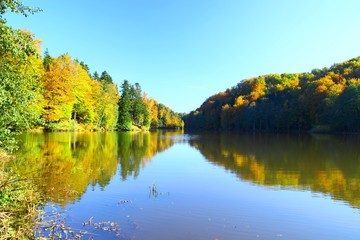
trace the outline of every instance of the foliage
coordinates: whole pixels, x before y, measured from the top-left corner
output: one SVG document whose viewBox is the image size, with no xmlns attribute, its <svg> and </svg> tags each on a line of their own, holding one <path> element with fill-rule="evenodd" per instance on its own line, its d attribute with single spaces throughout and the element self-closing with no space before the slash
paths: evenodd
<svg viewBox="0 0 360 240">
<path fill-rule="evenodd" d="M 61 130 L 61 125 L 66 126 L 66 122 L 76 121 L 76 123 L 95 126 L 96 129 L 113 129 L 117 121 L 117 104 L 119 97 L 116 87 L 112 82 L 106 81 L 97 81 L 91 78 L 85 63 L 73 60 L 67 53 L 51 60 L 48 64 L 48 69 L 45 73 L 44 78 L 44 96 L 46 103 L 43 113 L 43 116 L 46 120 L 48 128 L 54 130 Z M 70 128 L 64 130 L 80 130 L 77 128 Z"/>
<path fill-rule="evenodd" d="M 28 15 L 29 14 L 33 14 L 37 12 L 42 11 L 38 8 L 33 8 L 29 6 L 23 5 L 25 4 L 21 1 L 17 0 L 1 0 L 0 3 L 0 20 L 3 18 L 2 15 L 10 10 L 12 12 L 16 13 L 20 13 L 24 15 L 26 18 Z"/>
<path fill-rule="evenodd" d="M 100 96 L 96 99 L 98 99 L 98 110 L 98 115 L 97 128 L 99 129 L 103 129 L 110 130 L 115 129 L 117 124 L 118 118 L 118 104 L 120 96 L 116 85 L 111 82 L 104 81 L 100 82 Z"/>
<path fill-rule="evenodd" d="M 145 104 L 147 108 L 149 113 L 148 120 L 150 124 L 151 128 L 155 129 L 158 128 L 178 129 L 182 129 L 184 127 L 184 123 L 181 118 L 180 114 L 176 113 L 173 111 L 168 107 L 163 104 L 159 103 L 155 100 L 152 98 L 148 98 L 146 94 L 144 94 L 143 97 L 143 101 Z"/>
<path fill-rule="evenodd" d="M 292 74 L 271 74 L 241 81 L 235 87 L 214 95 L 209 98 L 197 109 L 184 117 L 187 128 L 200 129 L 234 129 L 248 131 L 325 131 L 360 132 L 359 121 L 360 117 L 359 104 L 360 94 L 358 86 L 360 85 L 360 57 L 342 63 L 333 65 L 331 68 L 315 69 L 310 73 Z"/>
<path fill-rule="evenodd" d="M 40 124 L 39 119 L 42 107 L 42 96 L 41 94 L 42 88 L 40 80 L 42 73 L 42 63 L 38 54 L 39 42 L 35 40 L 31 34 L 20 30 L 14 30 L 0 22 L 0 98 L 0 146 L 10 150 L 14 149 L 14 136 L 18 131 L 30 128 L 36 124 Z"/>
<path fill-rule="evenodd" d="M 184 127 L 184 123 L 181 118 L 179 114 L 174 112 L 168 107 L 162 104 L 160 104 L 152 98 L 148 98 L 146 93 L 142 93 L 140 84 L 136 83 L 135 86 L 130 84 L 126 79 L 122 84 L 121 89 L 122 95 L 119 102 L 119 114 L 118 129 L 128 131 L 132 130 L 131 126 L 132 124 L 142 128 L 148 129 L 149 127 L 154 128 L 170 128 L 174 129 L 179 128 L 179 129 Z"/>
<path fill-rule="evenodd" d="M 113 82 L 112 77 L 106 72 L 108 71 L 103 71 L 99 79 L 101 81 L 108 84 L 112 84 Z"/>
<path fill-rule="evenodd" d="M 119 112 L 118 125 L 118 129 L 122 131 L 130 131 L 135 129 L 146 130 L 148 129 L 150 125 L 149 110 L 146 105 L 142 97 L 142 93 L 141 88 L 139 83 L 136 83 L 135 86 L 131 84 L 125 79 L 122 85 L 121 90 L 122 94 L 119 103 Z"/>
<path fill-rule="evenodd" d="M 105 70 L 100 75 L 96 72 L 91 76 L 89 66 L 82 61 L 72 59 L 68 53 L 57 57 L 52 57 L 47 48 L 42 59 L 40 55 L 41 41 L 35 40 L 30 33 L 19 30 L 14 30 L 6 25 L 4 20 L 0 18 L 0 143 L 0 147 L 12 150 L 16 148 L 15 135 L 21 131 L 44 126 L 49 130 L 61 131 L 66 130 L 76 131 L 85 130 L 113 130 L 116 126 L 122 130 L 132 130 L 133 123 L 138 129 L 148 129 L 151 123 L 151 115 L 143 97 L 140 84 L 130 85 L 123 89 L 121 102 L 117 87 L 109 73 Z M 26 16 L 39 10 L 26 6 L 20 1 L 14 0 L 12 1 L 0 1 L 0 16 L 7 11 L 21 13 Z M 162 112 L 155 110 L 156 114 L 160 113 L 161 124 L 155 124 L 160 127 L 165 126 L 179 125 L 173 119 L 176 114 L 169 109 L 165 108 Z"/>
<path fill-rule="evenodd" d="M 149 124 L 148 118 L 149 114 L 149 113 L 144 102 L 143 103 L 141 87 L 139 83 L 136 83 L 135 86 L 131 86 L 130 92 L 131 94 L 131 104 L 132 102 L 131 112 L 133 123 L 136 125 L 144 126 L 148 126 Z"/>
<path fill-rule="evenodd" d="M 131 99 L 130 90 L 131 86 L 127 80 L 124 80 L 124 81 L 121 87 L 121 97 L 119 103 L 119 114 L 117 127 L 119 130 L 126 131 L 130 131 L 131 129 L 132 123 L 131 112 L 130 114 L 131 108 Z"/>
</svg>

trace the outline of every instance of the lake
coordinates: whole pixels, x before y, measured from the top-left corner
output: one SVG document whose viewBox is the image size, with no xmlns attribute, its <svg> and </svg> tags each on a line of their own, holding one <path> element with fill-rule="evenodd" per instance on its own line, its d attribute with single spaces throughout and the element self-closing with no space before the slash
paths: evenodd
<svg viewBox="0 0 360 240">
<path fill-rule="evenodd" d="M 95 239 L 291 239 L 360 239 L 360 138 L 356 136 L 302 135 L 212 133 L 187 134 L 175 131 L 160 131 L 148 133 L 27 133 L 20 137 L 21 143 L 14 166 L 21 175 L 33 178 L 37 186 L 49 202 L 44 208 L 47 217 L 58 224 L 64 224 L 58 228 L 64 237 L 72 231 L 84 235 L 84 239 L 91 237 Z M 43 229 L 43 234 L 51 231 Z"/>
</svg>

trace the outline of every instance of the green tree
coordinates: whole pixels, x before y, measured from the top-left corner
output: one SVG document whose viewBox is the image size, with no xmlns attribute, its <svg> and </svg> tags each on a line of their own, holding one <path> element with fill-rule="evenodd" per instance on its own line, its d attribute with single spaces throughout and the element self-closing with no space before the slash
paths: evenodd
<svg viewBox="0 0 360 240">
<path fill-rule="evenodd" d="M 92 77 L 94 79 L 99 81 L 100 79 L 100 77 L 97 71 L 95 71 Z"/>
<path fill-rule="evenodd" d="M 0 147 L 10 150 L 15 149 L 15 140 L 14 136 L 21 130 L 30 128 L 39 122 L 39 116 L 37 111 L 30 107 L 37 103 L 39 94 L 41 90 L 41 85 L 40 81 L 42 73 L 38 67 L 39 60 L 41 65 L 41 61 L 37 49 L 36 42 L 31 34 L 20 30 L 15 30 L 5 25 L 4 21 L 0 20 L 0 114 Z M 13 2 L 0 1 L 0 13 L 6 12 L 6 7 L 10 7 L 13 11 L 17 11 L 21 12 L 27 9 L 19 9 L 17 10 L 13 8 Z"/>
<path fill-rule="evenodd" d="M 99 80 L 109 84 L 113 83 L 112 77 L 106 72 L 108 71 L 103 71 L 99 79 Z"/>
<path fill-rule="evenodd" d="M 50 55 L 48 49 L 46 49 L 44 53 L 43 62 L 43 64 L 45 71 L 49 71 L 50 64 L 52 63 L 53 59 Z"/>
<path fill-rule="evenodd" d="M 360 84 L 357 85 L 351 85 L 346 88 L 336 101 L 333 112 L 332 125 L 336 131 L 353 132 L 360 132 Z"/>
<path fill-rule="evenodd" d="M 97 124 L 97 128 L 100 128 L 108 130 L 113 130 L 116 126 L 118 119 L 118 110 L 119 94 L 117 88 L 117 86 L 113 83 L 99 82 L 100 86 L 100 95 L 97 97 L 98 101 L 98 114 L 99 118 Z"/>
<path fill-rule="evenodd" d="M 119 103 L 119 112 L 117 128 L 122 131 L 130 131 L 132 126 L 131 111 L 131 100 L 130 91 L 131 87 L 128 81 L 126 80 L 125 79 L 121 87 L 121 97 Z"/>
<path fill-rule="evenodd" d="M 89 76 L 90 78 L 91 76 L 90 69 L 88 65 L 84 62 L 82 61 L 78 61 L 80 60 L 76 59 L 76 63 L 77 61 L 81 66 L 87 73 Z"/>
<path fill-rule="evenodd" d="M 131 92 L 132 106 L 131 110 L 132 114 L 132 119 L 134 123 L 141 126 L 145 125 L 149 126 L 149 113 L 141 95 L 142 95 L 141 87 L 139 83 L 136 83 L 135 86 L 131 86 Z"/>
</svg>

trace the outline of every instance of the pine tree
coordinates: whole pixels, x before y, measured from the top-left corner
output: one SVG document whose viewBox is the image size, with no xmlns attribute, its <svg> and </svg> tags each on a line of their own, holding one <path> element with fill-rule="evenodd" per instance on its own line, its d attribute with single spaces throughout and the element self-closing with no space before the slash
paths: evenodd
<svg viewBox="0 0 360 240">
<path fill-rule="evenodd" d="M 130 131 L 132 126 L 132 122 L 131 115 L 130 110 L 131 112 L 131 104 L 130 91 L 131 87 L 128 81 L 126 80 L 125 79 L 121 87 L 121 93 L 122 91 L 121 97 L 119 103 L 119 109 L 118 126 L 117 128 L 122 131 Z"/>
<path fill-rule="evenodd" d="M 106 72 L 108 71 L 103 71 L 100 77 L 100 81 L 110 84 L 111 83 L 113 83 L 112 77 Z"/>
</svg>

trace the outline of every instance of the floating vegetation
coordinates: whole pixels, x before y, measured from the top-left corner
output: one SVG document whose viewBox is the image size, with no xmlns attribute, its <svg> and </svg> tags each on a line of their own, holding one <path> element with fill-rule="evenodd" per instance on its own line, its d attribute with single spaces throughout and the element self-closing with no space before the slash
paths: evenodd
<svg viewBox="0 0 360 240">
<path fill-rule="evenodd" d="M 120 228 L 118 224 L 114 222 L 108 221 L 107 222 L 103 222 L 95 223 L 92 225 L 97 229 L 105 231 L 115 232 L 119 232 L 120 230 Z"/>
<path fill-rule="evenodd" d="M 98 231 L 104 231 L 113 234 L 115 238 L 122 239 L 126 239 L 118 223 L 110 221 L 95 222 L 94 217 L 90 217 L 87 221 L 82 222 L 82 229 L 76 229 L 68 225 L 66 221 L 66 217 L 64 212 L 60 212 L 54 206 L 51 213 L 43 214 L 39 223 L 36 228 L 36 238 L 62 239 L 95 239 Z"/>
<path fill-rule="evenodd" d="M 53 211 L 47 213 L 41 214 L 40 221 L 36 227 L 36 232 L 35 236 L 38 238 L 62 239 L 80 239 L 84 237 L 84 236 L 88 236 L 89 239 L 93 239 L 92 235 L 84 229 L 75 229 L 71 227 L 66 223 L 65 214 L 64 212 L 59 212 L 55 206 L 51 206 Z"/>
</svg>

